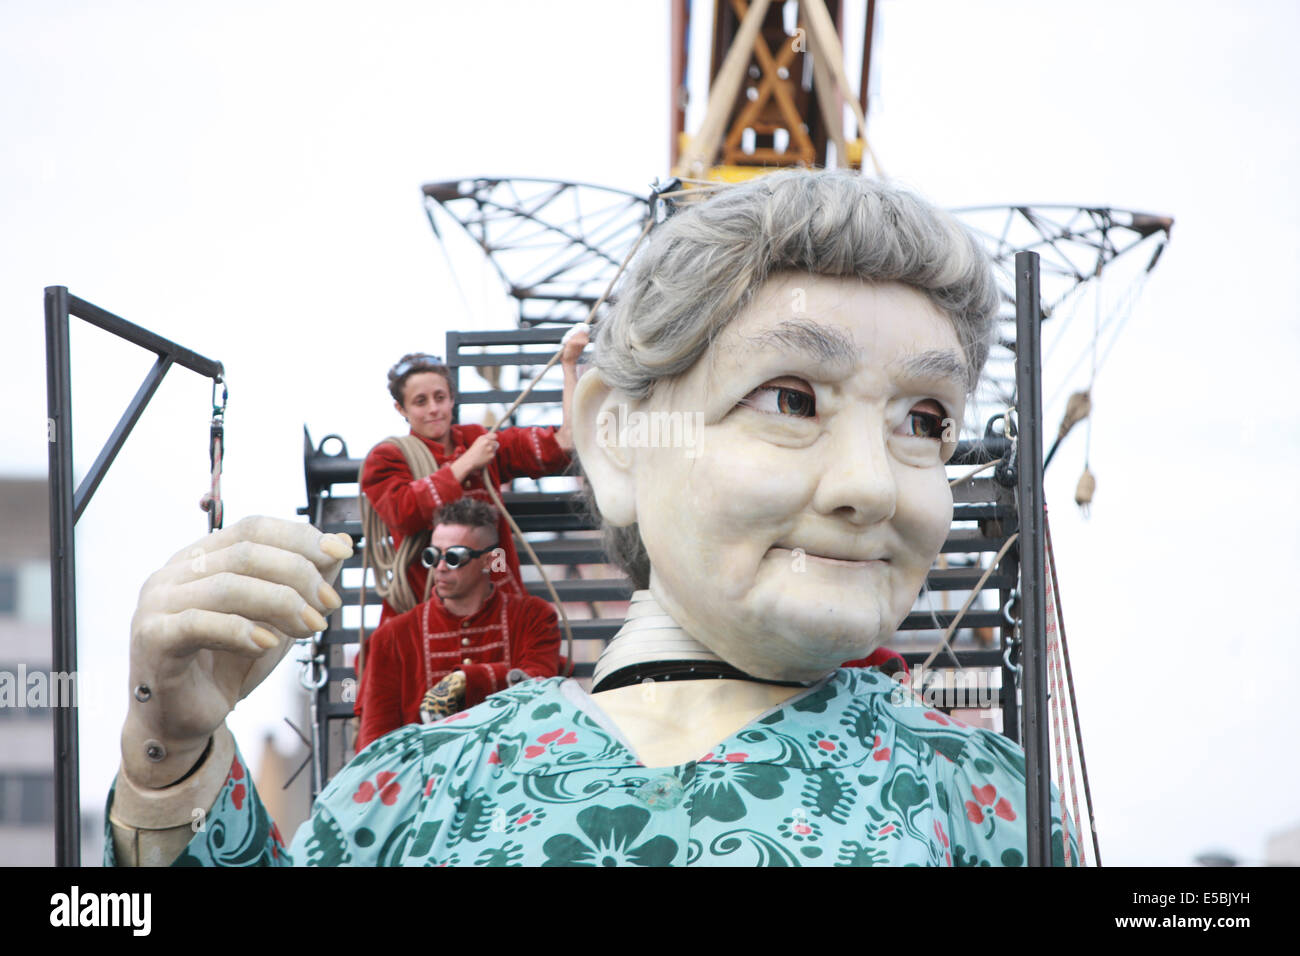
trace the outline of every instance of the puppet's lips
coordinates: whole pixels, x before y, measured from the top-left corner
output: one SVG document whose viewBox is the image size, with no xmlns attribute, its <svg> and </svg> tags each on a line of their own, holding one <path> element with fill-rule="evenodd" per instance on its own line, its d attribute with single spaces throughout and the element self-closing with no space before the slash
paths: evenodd
<svg viewBox="0 0 1300 956">
<path fill-rule="evenodd" d="M 787 551 L 792 553 L 797 550 L 805 557 L 812 558 L 836 564 L 856 566 L 861 565 L 881 565 L 889 563 L 889 557 L 867 556 L 862 556 L 846 554 L 834 555 L 813 552 L 800 547 L 773 546 L 772 551 Z"/>
</svg>

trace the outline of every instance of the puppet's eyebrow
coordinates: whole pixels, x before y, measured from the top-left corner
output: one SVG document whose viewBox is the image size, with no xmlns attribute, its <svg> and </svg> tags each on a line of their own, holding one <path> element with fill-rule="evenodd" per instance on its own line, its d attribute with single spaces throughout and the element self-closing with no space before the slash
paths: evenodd
<svg viewBox="0 0 1300 956">
<path fill-rule="evenodd" d="M 923 351 L 909 356 L 897 363 L 898 370 L 903 377 L 947 380 L 955 387 L 964 392 L 970 388 L 970 370 L 967 364 L 956 351 L 941 349 Z"/>
<path fill-rule="evenodd" d="M 792 319 L 783 321 L 774 328 L 765 331 L 756 337 L 758 344 L 783 351 L 793 351 L 801 353 L 817 362 L 850 363 L 854 361 L 858 351 L 850 336 L 840 329 L 807 320 Z"/>
</svg>

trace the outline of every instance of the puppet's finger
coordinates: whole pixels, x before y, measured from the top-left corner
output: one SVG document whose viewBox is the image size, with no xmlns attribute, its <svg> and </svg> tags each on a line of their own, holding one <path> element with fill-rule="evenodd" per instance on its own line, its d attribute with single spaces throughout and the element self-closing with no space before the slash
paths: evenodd
<svg viewBox="0 0 1300 956">
<path fill-rule="evenodd" d="M 327 625 L 326 619 L 291 587 L 227 572 L 223 572 L 190 582 L 174 585 L 158 596 L 159 610 L 172 613 L 180 613 L 188 609 L 195 609 L 235 615 L 254 621 L 265 621 L 291 637 L 302 638 L 323 630 Z"/>
<path fill-rule="evenodd" d="M 190 607 L 173 613 L 158 613 L 149 615 L 137 621 L 135 629 L 136 637 L 145 644 L 148 657 L 185 657 L 202 650 L 230 653 L 256 659 L 282 644 L 284 639 L 267 628 L 239 615 Z"/>
<path fill-rule="evenodd" d="M 351 556 L 351 540 L 345 535 L 325 534 L 309 524 L 262 516 L 249 516 L 222 530 L 199 539 L 187 548 L 178 552 L 169 560 L 168 565 L 190 561 L 245 541 L 281 549 L 301 555 L 321 569 L 329 568 L 339 561 Z"/>
<path fill-rule="evenodd" d="M 185 584 L 218 574 L 227 573 L 283 585 L 294 589 L 301 598 L 322 614 L 328 614 L 343 604 L 337 593 L 326 581 L 317 565 L 295 552 L 245 540 L 215 552 L 203 552 L 186 562 L 174 566 L 173 585 Z"/>
</svg>

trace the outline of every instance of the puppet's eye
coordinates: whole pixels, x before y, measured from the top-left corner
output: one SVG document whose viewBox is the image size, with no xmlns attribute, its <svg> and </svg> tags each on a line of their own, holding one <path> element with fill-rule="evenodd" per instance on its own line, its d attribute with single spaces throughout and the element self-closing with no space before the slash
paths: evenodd
<svg viewBox="0 0 1300 956">
<path fill-rule="evenodd" d="M 810 418 L 816 416 L 816 404 L 814 394 L 804 386 L 765 384 L 751 392 L 740 404 L 765 413 Z"/>
<path fill-rule="evenodd" d="M 946 415 L 944 409 L 933 401 L 928 401 L 910 410 L 902 428 L 902 434 L 906 436 L 938 440 L 942 437 Z"/>
</svg>

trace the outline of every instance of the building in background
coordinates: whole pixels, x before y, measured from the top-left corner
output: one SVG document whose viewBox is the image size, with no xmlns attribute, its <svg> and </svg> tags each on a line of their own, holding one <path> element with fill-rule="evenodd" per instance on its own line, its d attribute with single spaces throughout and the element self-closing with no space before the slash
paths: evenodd
<svg viewBox="0 0 1300 956">
<path fill-rule="evenodd" d="M 55 800 L 53 766 L 53 706 L 70 703 L 76 681 L 60 681 L 51 674 L 51 620 L 50 537 L 47 480 L 43 478 L 0 477 L 0 865 L 54 865 Z M 102 809 L 82 806 L 82 862 L 95 865 L 102 856 Z"/>
<path fill-rule="evenodd" d="M 51 660 L 51 603 L 49 546 L 50 540 L 47 483 L 44 479 L 0 479 L 0 619 L 0 707 L 0 863 L 7 865 L 53 865 L 54 857 L 53 715 L 48 706 L 28 706 L 26 676 L 42 672 L 48 677 Z"/>
</svg>

